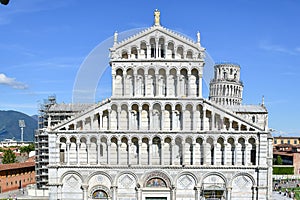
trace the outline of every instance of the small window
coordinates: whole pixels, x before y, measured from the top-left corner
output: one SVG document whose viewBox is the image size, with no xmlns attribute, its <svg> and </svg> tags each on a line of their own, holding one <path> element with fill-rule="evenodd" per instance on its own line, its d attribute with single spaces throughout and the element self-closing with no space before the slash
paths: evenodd
<svg viewBox="0 0 300 200">
<path fill-rule="evenodd" d="M 297 140 L 294 140 L 294 144 L 297 144 Z"/>
<path fill-rule="evenodd" d="M 256 121 L 256 120 L 255 116 L 252 116 L 252 122 L 255 123 Z"/>
<path fill-rule="evenodd" d="M 290 140 L 289 139 L 287 143 L 290 144 Z"/>
<path fill-rule="evenodd" d="M 277 140 L 275 138 L 274 143 L 275 144 L 277 144 Z"/>
<path fill-rule="evenodd" d="M 284 144 L 284 142 L 285 141 L 281 140 L 281 144 Z"/>
</svg>

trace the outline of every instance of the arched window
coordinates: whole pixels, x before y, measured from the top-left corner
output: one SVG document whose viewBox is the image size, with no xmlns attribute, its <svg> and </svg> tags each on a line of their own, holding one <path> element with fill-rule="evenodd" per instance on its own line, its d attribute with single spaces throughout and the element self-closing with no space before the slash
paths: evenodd
<svg viewBox="0 0 300 200">
<path fill-rule="evenodd" d="M 102 190 L 95 190 L 97 191 L 93 192 L 92 197 L 94 199 L 108 199 L 108 196 L 106 192 Z"/>
</svg>

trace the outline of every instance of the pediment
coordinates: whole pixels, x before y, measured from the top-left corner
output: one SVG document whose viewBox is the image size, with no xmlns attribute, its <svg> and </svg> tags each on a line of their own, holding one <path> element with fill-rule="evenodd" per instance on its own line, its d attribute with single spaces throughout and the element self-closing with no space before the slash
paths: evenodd
<svg viewBox="0 0 300 200">
<path fill-rule="evenodd" d="M 129 55 L 137 53 L 135 54 L 147 54 L 146 51 L 151 51 L 151 48 L 163 49 L 167 51 L 173 51 L 174 55 L 179 51 L 183 51 L 185 54 L 189 52 L 192 55 L 191 58 L 202 58 L 201 54 L 205 50 L 200 44 L 200 34 L 198 41 L 194 41 L 191 39 L 181 34 L 161 26 L 153 26 L 146 29 L 132 36 L 121 41 L 117 41 L 117 35 L 115 35 L 115 42 L 113 46 L 110 50 L 112 54 L 110 59 L 121 58 L 125 58 L 121 56 L 126 52 Z M 184 58 L 188 58 L 185 55 Z"/>
</svg>

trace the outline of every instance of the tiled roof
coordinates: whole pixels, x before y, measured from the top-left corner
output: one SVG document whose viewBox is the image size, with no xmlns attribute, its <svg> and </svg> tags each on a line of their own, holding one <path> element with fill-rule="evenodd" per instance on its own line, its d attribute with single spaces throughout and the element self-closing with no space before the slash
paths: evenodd
<svg viewBox="0 0 300 200">
<path fill-rule="evenodd" d="M 20 163 L 4 164 L 0 164 L 0 171 L 15 169 L 30 167 L 34 167 L 35 166 L 35 162 L 23 162 L 25 163 Z"/>
</svg>

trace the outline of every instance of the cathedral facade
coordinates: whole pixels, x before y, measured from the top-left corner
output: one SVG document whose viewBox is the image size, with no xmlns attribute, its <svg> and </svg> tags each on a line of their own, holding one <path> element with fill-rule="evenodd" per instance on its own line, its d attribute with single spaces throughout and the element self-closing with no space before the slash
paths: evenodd
<svg viewBox="0 0 300 200">
<path fill-rule="evenodd" d="M 49 154 L 48 177 L 50 200 L 87 200 L 98 199 L 121 200 L 244 200 L 270 199 L 272 175 L 272 139 L 268 130 L 268 113 L 264 105 L 242 105 L 243 84 L 240 80 L 240 66 L 235 64 L 220 64 L 215 66 L 215 75 L 210 84 L 210 98 L 205 100 L 202 96 L 202 83 L 205 49 L 200 45 L 200 33 L 194 41 L 164 27 L 160 23 L 159 11 L 155 11 L 154 25 L 122 41 L 118 41 L 118 33 L 114 34 L 114 43 L 110 50 L 110 62 L 112 77 L 112 97 L 102 102 L 95 104 L 67 119 L 43 129 L 44 133 L 48 135 Z"/>
</svg>

